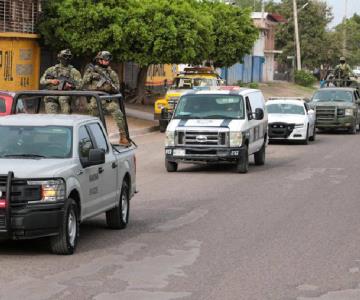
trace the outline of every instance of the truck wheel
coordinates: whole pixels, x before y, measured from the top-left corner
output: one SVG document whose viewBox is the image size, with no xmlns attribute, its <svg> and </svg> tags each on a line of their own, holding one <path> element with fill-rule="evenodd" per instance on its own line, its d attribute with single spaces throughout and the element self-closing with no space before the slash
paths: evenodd
<svg viewBox="0 0 360 300">
<path fill-rule="evenodd" d="M 121 191 L 120 198 L 118 206 L 117 206 L 110 210 L 106 212 L 106 221 L 109 228 L 114 229 L 125 229 L 129 221 L 130 202 L 129 201 L 129 190 L 128 183 L 124 180 L 122 186 Z"/>
<path fill-rule="evenodd" d="M 309 138 L 310 141 L 315 141 L 316 137 L 316 128 L 314 125 L 313 135 L 310 137 Z"/>
<path fill-rule="evenodd" d="M 62 221 L 60 227 L 59 235 L 50 238 L 50 245 L 52 253 L 66 255 L 73 254 L 77 245 L 79 234 L 79 213 L 77 205 L 75 201 L 71 197 L 65 203 L 63 220 Z"/>
<path fill-rule="evenodd" d="M 258 152 L 254 153 L 254 157 L 255 165 L 264 165 L 265 163 L 265 141 L 263 145 L 261 148 Z"/>
<path fill-rule="evenodd" d="M 248 150 L 248 146 L 246 145 L 245 144 L 244 149 L 241 154 L 237 163 L 237 167 L 236 165 L 237 171 L 239 173 L 247 173 L 248 171 L 249 163 Z"/>
<path fill-rule="evenodd" d="M 165 132 L 168 124 L 168 121 L 164 120 L 159 120 L 159 124 L 160 132 Z"/>
<path fill-rule="evenodd" d="M 165 165 L 167 172 L 176 172 L 178 168 L 178 164 L 176 162 L 172 162 L 167 160 L 165 160 Z"/>
</svg>

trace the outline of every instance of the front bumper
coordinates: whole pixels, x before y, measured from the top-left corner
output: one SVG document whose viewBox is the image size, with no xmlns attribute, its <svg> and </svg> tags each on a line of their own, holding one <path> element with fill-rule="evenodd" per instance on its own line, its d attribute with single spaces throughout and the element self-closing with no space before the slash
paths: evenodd
<svg viewBox="0 0 360 300">
<path fill-rule="evenodd" d="M 197 147 L 165 147 L 165 154 L 166 160 L 173 162 L 195 163 L 228 162 L 234 162 L 238 161 L 242 154 L 245 149 L 242 145 L 241 147 L 213 147 L 209 148 Z"/>
<path fill-rule="evenodd" d="M 277 131 L 269 127 L 268 134 L 269 140 L 302 140 L 306 139 L 307 131 L 307 127 L 303 126 L 305 127 L 298 128 L 294 128 L 296 127 L 290 129 L 286 128 L 287 129 L 279 130 Z"/>
<path fill-rule="evenodd" d="M 13 178 L 13 173 L 9 172 L 5 181 L 3 176 L 2 178 L 0 190 L 3 197 L 1 198 L 0 217 L 0 239 L 27 239 L 36 238 L 54 235 L 57 235 L 64 216 L 64 201 L 60 201 L 55 203 L 36 203 L 28 204 L 29 200 L 33 201 L 35 199 L 29 199 L 27 194 L 29 190 L 24 189 L 23 185 L 19 185 L 19 181 Z"/>
<path fill-rule="evenodd" d="M 339 129 L 348 129 L 353 127 L 357 124 L 354 123 L 356 122 L 355 117 L 351 116 L 346 116 L 348 117 L 335 118 L 337 119 L 327 121 L 321 120 L 316 120 L 316 127 L 319 128 Z"/>
</svg>

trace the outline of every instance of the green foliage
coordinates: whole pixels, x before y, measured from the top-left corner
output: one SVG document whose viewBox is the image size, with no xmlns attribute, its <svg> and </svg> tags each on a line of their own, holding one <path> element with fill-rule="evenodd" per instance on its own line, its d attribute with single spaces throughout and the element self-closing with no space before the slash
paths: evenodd
<svg viewBox="0 0 360 300">
<path fill-rule="evenodd" d="M 258 89 L 259 88 L 259 84 L 256 82 L 251 82 L 250 84 L 249 82 L 249 86 L 248 84 L 249 88 L 254 89 Z"/>
<path fill-rule="evenodd" d="M 316 79 L 313 75 L 306 71 L 302 70 L 300 71 L 295 71 L 295 83 L 306 87 L 310 87 L 315 84 L 316 80 Z"/>
<path fill-rule="evenodd" d="M 332 54 L 331 47 L 331 41 L 328 35 L 327 27 L 332 19 L 331 9 L 324 0 L 297 0 L 297 4 L 299 8 L 303 7 L 308 1 L 309 4 L 303 9 L 298 12 L 299 33 L 300 37 L 302 63 L 304 67 L 311 69 L 329 60 L 329 58 Z M 284 24 L 280 24 L 277 28 L 276 37 L 276 48 L 283 51 L 278 60 L 283 63 L 289 63 L 286 57 L 295 55 L 293 7 L 293 0 L 282 0 L 278 3 L 273 3 L 267 8 L 272 12 L 280 14 L 288 20 L 288 22 Z"/>
<path fill-rule="evenodd" d="M 212 34 L 213 38 L 214 46 L 210 54 L 210 59 L 216 67 L 229 67 L 237 62 L 241 61 L 245 55 L 250 53 L 255 42 L 259 36 L 259 32 L 254 26 L 250 15 L 251 11 L 248 9 L 244 9 L 234 6 L 226 5 L 222 3 L 208 3 L 207 8 L 208 12 L 213 16 L 213 30 Z"/>
<path fill-rule="evenodd" d="M 38 29 L 42 36 L 44 44 L 57 51 L 69 46 L 76 55 L 90 56 L 103 49 L 110 50 L 118 61 L 133 61 L 142 66 L 153 64 L 176 63 L 187 63 L 198 64 L 209 59 L 219 66 L 229 66 L 241 60 L 243 55 L 250 52 L 258 34 L 250 19 L 250 11 L 226 5 L 217 1 L 177 0 L 104 0 L 100 1 L 86 0 L 52 0 L 43 3 L 44 18 L 39 22 Z"/>
</svg>

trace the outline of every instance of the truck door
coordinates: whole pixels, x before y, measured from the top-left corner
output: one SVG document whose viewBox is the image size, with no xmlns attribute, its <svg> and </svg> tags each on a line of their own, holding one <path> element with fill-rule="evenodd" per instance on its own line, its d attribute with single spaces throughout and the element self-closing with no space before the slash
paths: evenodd
<svg viewBox="0 0 360 300">
<path fill-rule="evenodd" d="M 105 163 L 98 166 L 99 174 L 99 198 L 94 202 L 93 207 L 96 211 L 103 211 L 105 207 L 115 206 L 114 205 L 118 200 L 120 196 L 119 190 L 118 177 L 118 163 L 116 158 L 113 152 L 110 148 L 102 128 L 99 123 L 92 123 L 87 126 L 90 132 L 93 142 L 94 140 L 95 148 L 99 149 L 103 149 L 105 152 Z"/>
<path fill-rule="evenodd" d="M 99 166 L 90 166 L 79 170 L 77 172 L 78 179 L 80 183 L 81 188 L 82 210 L 82 219 L 90 216 L 93 212 L 93 204 L 99 198 L 100 194 Z M 85 162 L 88 158 L 89 153 L 90 149 L 95 149 L 94 145 L 87 128 L 84 125 L 79 127 L 79 134 L 78 132 L 79 140 L 78 149 L 80 162 Z"/>
<path fill-rule="evenodd" d="M 249 96 L 245 97 L 246 107 L 246 113 L 248 121 L 248 129 L 249 147 L 248 151 L 250 155 L 251 154 L 255 151 L 256 141 L 256 123 L 253 117 L 252 109 L 249 97 L 247 97 Z"/>
</svg>

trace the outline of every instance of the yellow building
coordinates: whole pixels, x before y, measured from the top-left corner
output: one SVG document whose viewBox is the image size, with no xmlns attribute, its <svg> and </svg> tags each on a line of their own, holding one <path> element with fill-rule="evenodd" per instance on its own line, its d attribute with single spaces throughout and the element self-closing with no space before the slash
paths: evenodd
<svg viewBox="0 0 360 300">
<path fill-rule="evenodd" d="M 21 90 L 38 89 L 39 85 L 40 52 L 40 48 L 38 44 L 39 35 L 35 34 L 35 24 L 41 9 L 40 0 L 2 0 L 0 3 L 0 90 L 16 91 Z"/>
</svg>

